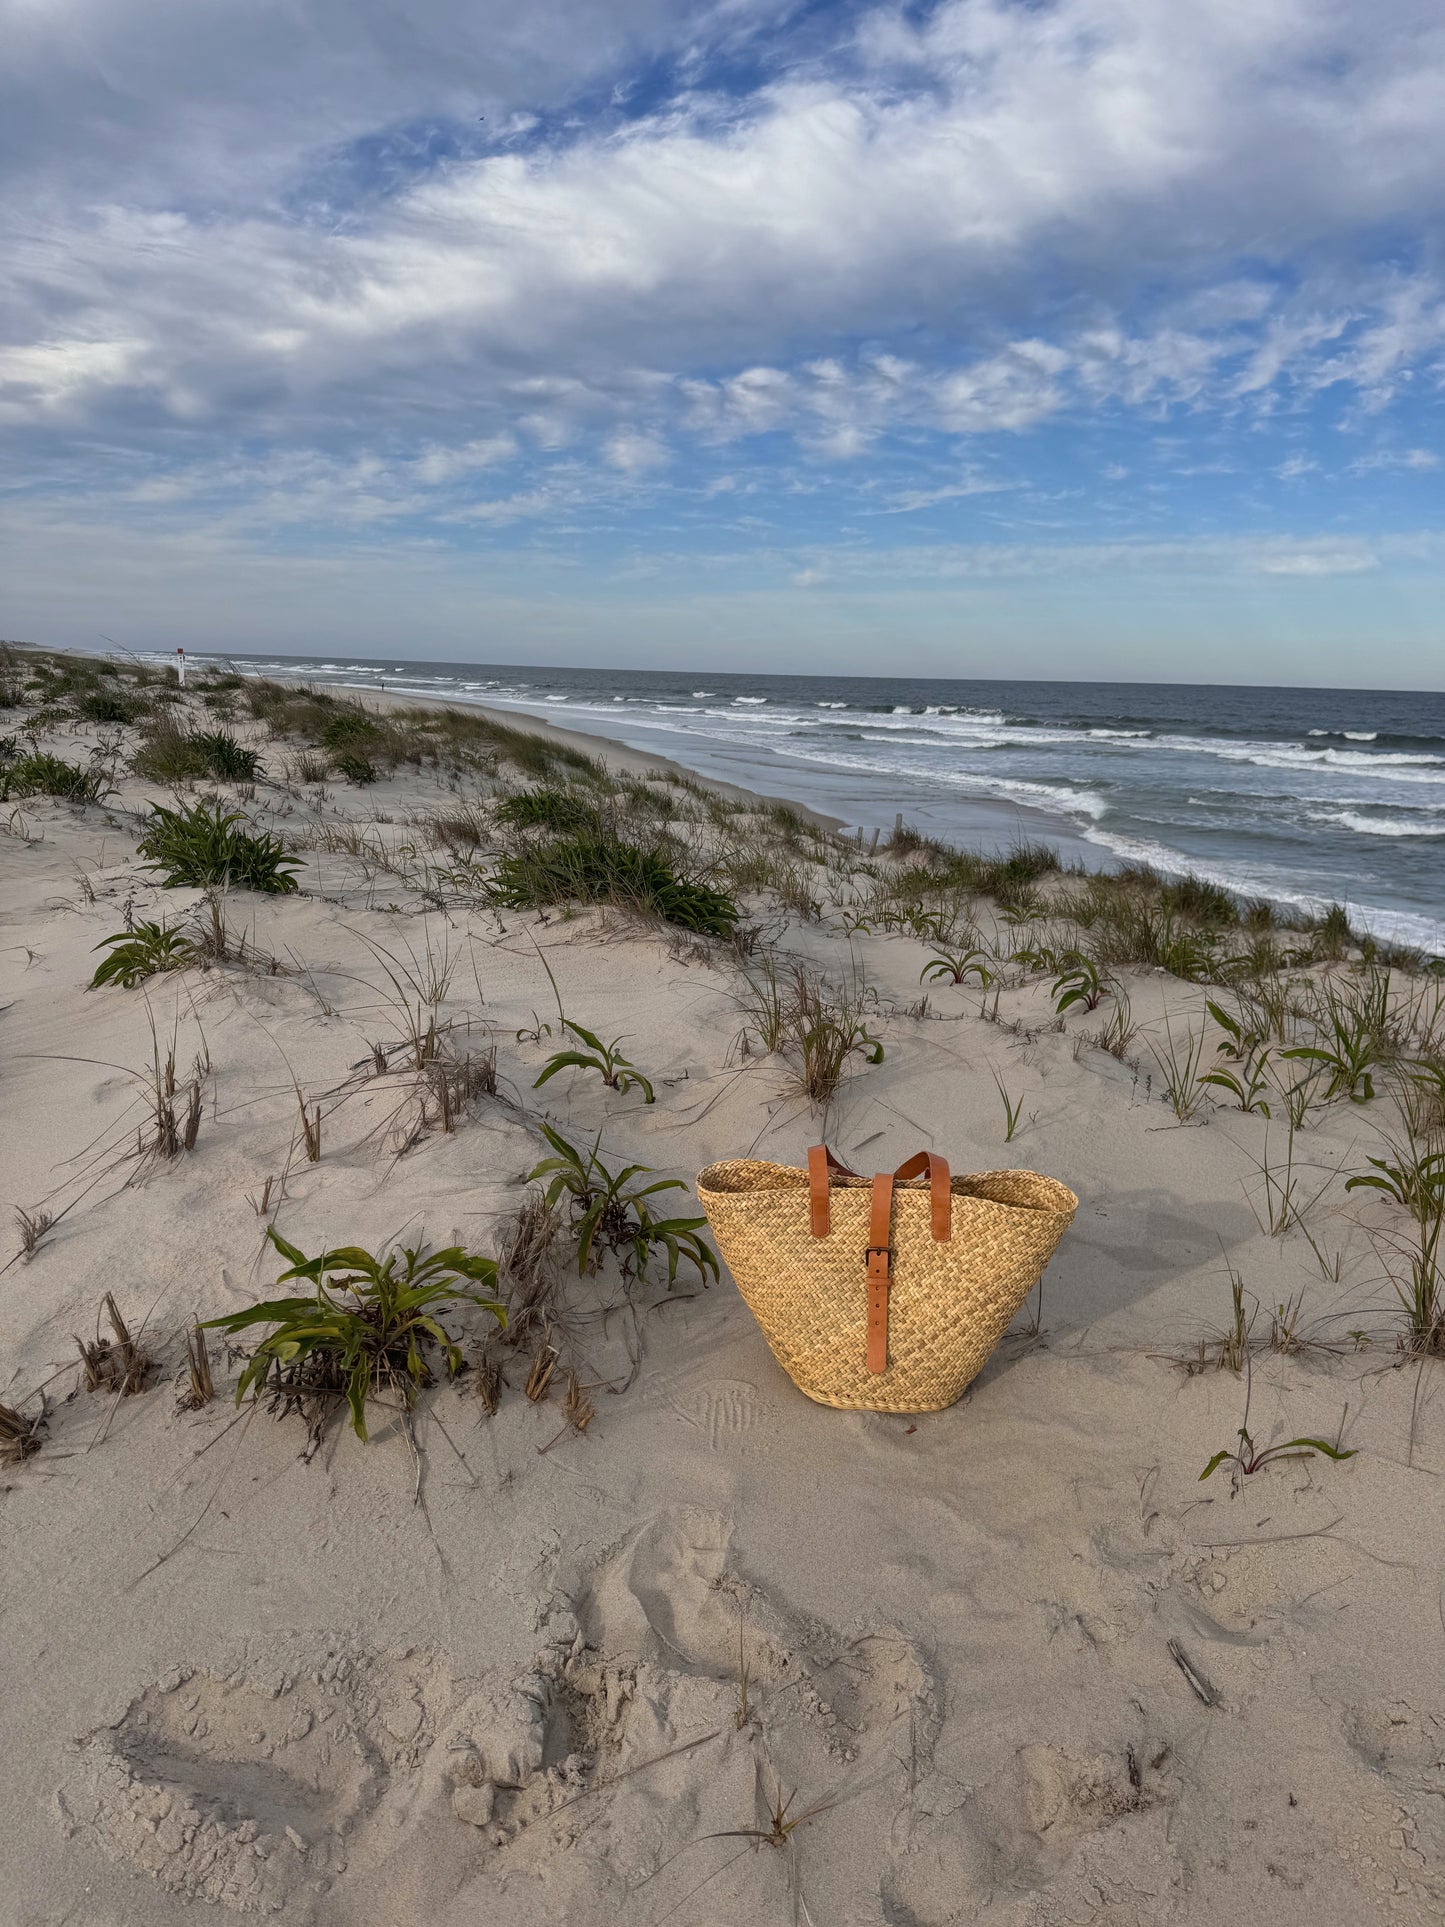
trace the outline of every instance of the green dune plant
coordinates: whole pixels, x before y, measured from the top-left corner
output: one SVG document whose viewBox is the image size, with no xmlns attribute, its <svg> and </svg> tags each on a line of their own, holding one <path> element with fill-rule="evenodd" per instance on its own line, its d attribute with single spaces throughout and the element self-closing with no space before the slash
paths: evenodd
<svg viewBox="0 0 1445 1927">
<path fill-rule="evenodd" d="M 420 1388 L 431 1381 L 428 1351 L 440 1351 L 451 1374 L 463 1369 L 462 1350 L 440 1320 L 463 1304 L 478 1306 L 505 1327 L 506 1307 L 493 1295 L 498 1265 L 457 1245 L 428 1254 L 423 1247 L 395 1249 L 380 1259 L 361 1247 L 336 1247 L 310 1259 L 270 1227 L 266 1235 L 289 1265 L 276 1282 L 304 1281 L 312 1288 L 305 1294 L 268 1300 L 203 1323 L 236 1338 L 262 1325 L 271 1327 L 249 1358 L 237 1384 L 236 1403 L 272 1394 L 277 1409 L 345 1400 L 356 1436 L 367 1441 L 367 1403 L 379 1394 L 395 1393 L 408 1413 Z"/>
<path fill-rule="evenodd" d="M 1179 1122 L 1183 1123 L 1192 1118 L 1204 1096 L 1201 1072 L 1205 1039 L 1205 1030 L 1186 1026 L 1183 1038 L 1176 1038 L 1167 1009 L 1165 1013 L 1165 1039 L 1162 1047 L 1150 1042 L 1150 1050 L 1163 1081 L 1165 1097 Z"/>
<path fill-rule="evenodd" d="M 1269 1049 L 1264 1040 L 1264 1034 L 1242 1007 L 1239 1015 L 1231 1014 L 1217 1001 L 1207 1000 L 1206 1007 L 1211 1017 L 1225 1034 L 1223 1039 L 1216 1047 L 1216 1055 L 1226 1061 L 1201 1074 L 1200 1082 L 1233 1096 L 1242 1112 L 1257 1112 L 1268 1119 L 1271 1114 L 1268 1093 L 1274 1088 L 1269 1075 Z"/>
<path fill-rule="evenodd" d="M 633 1088 L 641 1089 L 645 1104 L 654 1104 L 655 1094 L 651 1082 L 618 1048 L 623 1038 L 614 1039 L 611 1045 L 604 1044 L 596 1034 L 570 1018 L 564 1018 L 564 1027 L 586 1047 L 581 1050 L 573 1049 L 554 1052 L 535 1081 L 533 1088 L 538 1088 L 563 1069 L 572 1068 L 597 1071 L 608 1088 L 623 1096 Z"/>
<path fill-rule="evenodd" d="M 109 953 L 97 967 L 91 981 L 91 989 L 111 983 L 130 989 L 151 976 L 186 967 L 197 959 L 198 951 L 194 940 L 183 932 L 172 928 L 163 920 L 138 920 L 133 930 L 120 932 L 103 940 L 95 948 Z"/>
<path fill-rule="evenodd" d="M 134 772 L 146 780 L 177 784 L 209 777 L 217 781 L 256 782 L 264 773 L 260 756 L 223 729 L 191 731 L 176 717 L 163 711 L 156 716 L 130 761 Z"/>
<path fill-rule="evenodd" d="M 44 794 L 65 801 L 92 804 L 100 802 L 113 788 L 109 772 L 104 763 L 94 755 L 85 767 L 69 763 L 50 751 L 32 750 L 0 766 L 0 801 Z"/>
<path fill-rule="evenodd" d="M 608 1088 L 624 1095 L 633 1088 L 641 1089 L 646 1104 L 656 1102 L 652 1083 L 619 1049 L 622 1038 L 615 1038 L 610 1045 L 603 1043 L 599 1036 L 566 1015 L 556 978 L 546 957 L 538 946 L 538 953 L 556 998 L 561 1032 L 570 1034 L 584 1046 L 582 1050 L 566 1049 L 553 1053 L 534 1082 L 533 1089 L 538 1088 L 563 1069 L 574 1068 L 597 1071 Z"/>
<path fill-rule="evenodd" d="M 1342 1096 L 1359 1105 L 1375 1097 L 1374 1070 L 1395 1053 L 1391 1039 L 1390 970 L 1372 971 L 1359 984 L 1328 983 L 1318 995 L 1312 1014 L 1317 1032 L 1315 1042 L 1282 1050 L 1282 1057 L 1317 1064 L 1328 1079 L 1322 1099 L 1326 1104 Z"/>
<path fill-rule="evenodd" d="M 572 1229 L 578 1244 L 578 1276 L 594 1275 L 605 1251 L 617 1256 L 624 1278 L 644 1280 L 658 1253 L 666 1254 L 668 1290 L 674 1285 L 681 1262 L 693 1264 L 705 1283 L 719 1272 L 718 1259 L 699 1234 L 707 1222 L 704 1216 L 658 1218 L 650 1201 L 664 1192 L 687 1189 L 681 1179 L 658 1178 L 649 1168 L 637 1162 L 613 1171 L 600 1157 L 600 1132 L 590 1149 L 579 1149 L 551 1125 L 542 1125 L 542 1134 L 554 1155 L 541 1160 L 529 1174 L 528 1182 L 546 1180 L 545 1209 L 556 1211 L 565 1199 Z"/>
<path fill-rule="evenodd" d="M 871 991 L 860 973 L 855 970 L 849 982 L 831 985 L 799 964 L 793 967 L 791 987 L 783 1005 L 785 1049 L 797 1059 L 799 1088 L 813 1106 L 826 1107 L 840 1087 L 857 1057 L 874 1066 L 884 1062 L 884 1046 L 869 1027 L 866 1014 L 873 1000 Z"/>
<path fill-rule="evenodd" d="M 579 832 L 595 827 L 599 819 L 596 805 L 574 792 L 550 787 L 537 787 L 505 798 L 497 807 L 497 821 L 518 829 L 543 829 L 561 834 Z"/>
<path fill-rule="evenodd" d="M 1052 988 L 1052 993 L 1056 1014 L 1062 1016 L 1066 1010 L 1078 1005 L 1092 1012 L 1109 993 L 1110 986 L 1101 973 L 1098 965 L 1090 958 L 1075 953 L 1055 978 Z"/>
<path fill-rule="evenodd" d="M 1003 1106 L 1005 1126 L 1005 1142 L 1011 1142 L 1016 1134 L 1021 1116 L 1023 1099 L 1011 1097 L 1004 1080 L 997 1068 L 991 1065 L 990 1070 Z"/>
<path fill-rule="evenodd" d="M 985 989 L 993 983 L 995 975 L 988 952 L 978 947 L 947 948 L 940 946 L 920 973 L 919 983 L 933 981 L 959 985 L 973 978 Z"/>
<path fill-rule="evenodd" d="M 497 906 L 517 910 L 542 908 L 560 902 L 610 902 L 652 914 L 699 935 L 730 936 L 738 920 L 738 908 L 730 897 L 697 881 L 680 878 L 662 852 L 630 844 L 599 828 L 550 839 L 500 858 L 486 893 Z"/>
<path fill-rule="evenodd" d="M 1263 1447 L 1258 1446 L 1245 1426 L 1238 1431 L 1238 1445 L 1219 1450 L 1212 1456 L 1199 1476 L 1201 1483 L 1223 1465 L 1231 1464 L 1235 1482 L 1263 1470 L 1267 1465 L 1288 1459 L 1298 1459 L 1319 1455 L 1335 1461 L 1344 1461 L 1356 1455 L 1355 1449 L 1343 1449 L 1338 1445 L 1317 1437 L 1303 1436 Z"/>
<path fill-rule="evenodd" d="M 278 837 L 241 827 L 249 821 L 241 811 L 227 811 L 217 798 L 168 808 L 152 804 L 149 825 L 138 846 L 149 867 L 161 871 L 164 887 L 237 887 L 270 894 L 292 894 L 299 888 L 292 871 L 300 866 L 300 859 L 287 854 Z"/>
</svg>

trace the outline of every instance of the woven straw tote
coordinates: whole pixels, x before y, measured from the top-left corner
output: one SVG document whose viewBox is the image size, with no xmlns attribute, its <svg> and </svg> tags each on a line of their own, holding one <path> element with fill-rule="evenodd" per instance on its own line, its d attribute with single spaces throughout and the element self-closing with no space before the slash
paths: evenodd
<svg viewBox="0 0 1445 1927">
<path fill-rule="evenodd" d="M 939 1410 L 955 1402 L 986 1361 L 1049 1260 L 1074 1215 L 1079 1200 L 1063 1183 L 1028 1171 L 995 1171 L 952 1178 L 942 1157 L 921 1152 L 892 1173 L 868 1179 L 846 1169 L 822 1145 L 809 1151 L 806 1171 L 760 1160 L 714 1162 L 697 1176 L 696 1192 L 739 1289 L 780 1365 L 808 1397 L 834 1408 L 905 1412 Z"/>
</svg>

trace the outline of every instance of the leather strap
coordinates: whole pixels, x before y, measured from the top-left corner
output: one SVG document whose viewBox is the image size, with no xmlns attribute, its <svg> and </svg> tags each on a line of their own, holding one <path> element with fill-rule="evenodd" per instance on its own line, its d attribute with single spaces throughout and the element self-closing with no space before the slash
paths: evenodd
<svg viewBox="0 0 1445 1927">
<path fill-rule="evenodd" d="M 851 1177 L 857 1175 L 835 1158 L 827 1147 L 819 1145 L 810 1148 L 807 1154 L 809 1179 L 811 1232 L 814 1237 L 827 1237 L 830 1230 L 829 1184 L 832 1172 Z"/>
<path fill-rule="evenodd" d="M 896 1182 L 907 1182 L 927 1172 L 930 1186 L 932 1235 L 935 1241 L 947 1241 L 951 1235 L 951 1188 L 949 1168 L 945 1160 L 933 1152 L 920 1152 L 900 1165 L 893 1174 L 881 1173 L 872 1179 L 869 1242 L 866 1253 L 867 1324 L 866 1369 L 876 1376 L 887 1368 L 888 1316 L 892 1258 L 890 1239 L 893 1190 Z M 827 1237 L 830 1227 L 829 1190 L 831 1175 L 856 1176 L 823 1145 L 808 1149 L 811 1232 L 816 1237 Z"/>
<path fill-rule="evenodd" d="M 882 1374 L 887 1366 L 888 1306 L 892 1252 L 889 1242 L 894 1177 L 883 1172 L 874 1177 L 872 1184 L 869 1241 L 866 1257 L 867 1315 L 866 1369 L 871 1374 Z"/>
<path fill-rule="evenodd" d="M 951 1183 L 949 1167 L 943 1158 L 932 1152 L 920 1152 L 898 1167 L 894 1174 L 895 1181 L 903 1182 L 918 1176 L 926 1169 L 929 1175 L 931 1199 L 931 1226 L 933 1239 L 941 1243 L 951 1238 Z"/>
</svg>

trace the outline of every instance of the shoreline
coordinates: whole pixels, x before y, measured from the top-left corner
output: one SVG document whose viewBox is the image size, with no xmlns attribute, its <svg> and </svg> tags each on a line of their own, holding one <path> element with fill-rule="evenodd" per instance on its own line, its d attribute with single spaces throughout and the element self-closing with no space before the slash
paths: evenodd
<svg viewBox="0 0 1445 1927">
<path fill-rule="evenodd" d="M 683 777 L 723 797 L 791 809 L 819 827 L 850 836 L 858 829 L 887 838 L 898 821 L 953 850 L 1001 852 L 1038 842 L 1053 849 L 1062 866 L 1103 877 L 1140 864 L 1165 878 L 1193 878 L 1226 891 L 1241 905 L 1265 900 L 1288 916 L 1316 918 L 1340 903 L 1356 928 L 1380 942 L 1445 956 L 1445 928 L 1413 907 L 1358 904 L 1348 889 L 1335 892 L 1301 886 L 1293 879 L 1267 879 L 1208 856 L 1193 857 L 1126 836 L 1098 837 L 1067 817 L 1033 804 L 983 796 L 905 795 L 912 779 L 902 778 L 884 807 L 860 792 L 857 809 L 819 807 L 789 789 L 728 777 L 663 749 L 626 742 L 604 731 L 558 724 L 549 712 L 510 702 L 497 703 L 460 691 L 395 690 L 348 678 L 341 664 L 334 675 L 284 674 L 258 665 L 273 659 L 199 653 L 187 659 L 187 667 L 205 673 L 231 673 L 305 690 L 344 691 L 363 704 L 474 713 L 502 726 L 524 726 L 538 736 L 598 758 L 619 771 L 638 776 L 653 768 Z M 875 772 L 857 778 L 830 768 L 825 776 L 811 774 L 812 785 L 865 791 L 881 781 Z M 132 652 L 77 649 L 59 652 L 100 660 L 131 660 L 174 669 L 174 659 Z M 976 821 L 962 832 L 948 817 L 963 807 Z M 700 763 L 727 761 L 728 746 L 720 741 Z M 40 651 L 39 644 L 12 645 Z M 786 751 L 764 751 L 782 759 Z"/>
<path fill-rule="evenodd" d="M 269 677 L 287 687 L 303 689 L 343 688 L 381 708 L 462 709 L 475 712 L 498 725 L 515 727 L 519 715 L 532 727 L 529 733 L 599 759 L 615 772 L 639 777 L 658 770 L 692 781 L 712 793 L 736 801 L 788 808 L 825 830 L 842 831 L 843 821 L 791 797 L 776 796 L 706 775 L 671 757 L 635 748 L 611 737 L 561 726 L 531 711 L 498 707 L 466 698 L 442 699 L 400 691 L 380 690 L 361 685 L 321 683 L 305 677 Z"/>
</svg>

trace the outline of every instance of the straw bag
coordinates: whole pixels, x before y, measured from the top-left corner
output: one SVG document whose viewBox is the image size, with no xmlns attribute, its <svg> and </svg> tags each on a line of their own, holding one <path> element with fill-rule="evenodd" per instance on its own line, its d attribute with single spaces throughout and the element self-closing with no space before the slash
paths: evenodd
<svg viewBox="0 0 1445 1927">
<path fill-rule="evenodd" d="M 1078 1206 L 1075 1193 L 1053 1179 L 1026 1171 L 997 1171 L 952 1178 L 944 1159 L 926 1151 L 870 1181 L 850 1171 L 821 1146 L 809 1150 L 807 1171 L 768 1162 L 735 1159 L 712 1164 L 698 1175 L 696 1193 L 738 1286 L 778 1362 L 805 1394 L 830 1407 L 898 1412 L 937 1411 L 953 1403 L 983 1366 L 1053 1253 Z"/>
</svg>

